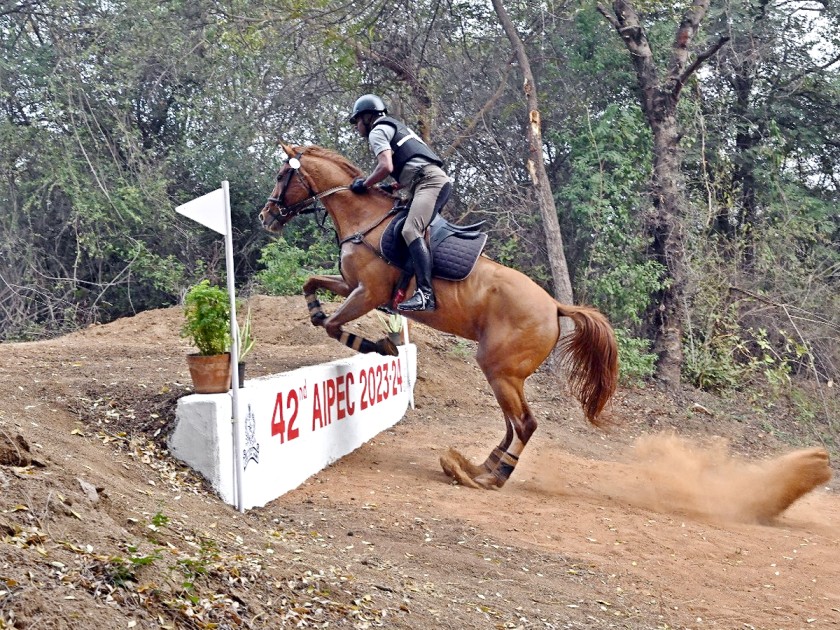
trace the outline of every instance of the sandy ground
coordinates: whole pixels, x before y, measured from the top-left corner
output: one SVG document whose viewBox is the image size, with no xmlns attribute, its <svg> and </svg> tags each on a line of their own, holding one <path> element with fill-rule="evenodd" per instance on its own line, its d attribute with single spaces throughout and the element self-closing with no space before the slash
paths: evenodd
<svg viewBox="0 0 840 630">
<path fill-rule="evenodd" d="M 784 445 L 773 436 L 773 423 L 793 423 L 784 415 L 773 417 L 735 398 L 720 399 L 689 390 L 675 400 L 651 390 L 621 389 L 611 407 L 616 426 L 608 434 L 589 426 L 561 383 L 546 371 L 530 379 L 527 393 L 540 424 L 510 482 L 500 491 L 479 491 L 452 484 L 437 462 L 450 446 L 480 462 L 501 439 L 504 425 L 491 393 L 472 357 L 472 344 L 417 326 L 412 331 L 419 350 L 416 405 L 399 424 L 267 506 L 240 514 L 217 499 L 200 478 L 167 455 L 165 445 L 178 397 L 192 391 L 184 357 L 192 349 L 177 335 L 183 316 L 178 308 L 149 312 L 50 341 L 3 345 L 0 388 L 5 403 L 0 410 L 0 628 L 292 628 L 296 627 L 401 628 L 826 628 L 840 625 L 840 512 L 836 481 L 825 481 L 826 463 L 817 444 Z M 302 298 L 252 298 L 256 344 L 247 373 L 256 376 L 335 359 L 351 352 L 309 325 Z M 776 516 L 774 512 L 804 485 L 817 487 Z M 380 336 L 375 316 L 359 324 L 359 332 Z"/>
</svg>

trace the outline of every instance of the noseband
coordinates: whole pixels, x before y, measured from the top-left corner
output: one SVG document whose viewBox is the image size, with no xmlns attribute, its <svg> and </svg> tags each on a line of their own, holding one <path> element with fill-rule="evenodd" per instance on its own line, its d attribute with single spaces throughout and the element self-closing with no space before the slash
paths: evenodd
<svg viewBox="0 0 840 630">
<path fill-rule="evenodd" d="M 297 215 L 316 212 L 319 208 L 319 201 L 323 198 L 342 190 L 348 190 L 349 186 L 345 185 L 332 188 L 319 193 L 313 190 L 300 171 L 302 153 L 298 153 L 296 157 L 289 158 L 286 165 L 288 167 L 284 175 L 282 168 L 277 177 L 278 184 L 283 180 L 279 193 L 276 197 L 268 197 L 267 202 L 275 205 L 279 211 L 272 215 L 272 220 L 269 226 L 279 219 L 293 217 Z M 285 196 L 294 174 L 298 177 L 309 193 L 308 197 L 290 206 L 286 205 Z"/>
</svg>

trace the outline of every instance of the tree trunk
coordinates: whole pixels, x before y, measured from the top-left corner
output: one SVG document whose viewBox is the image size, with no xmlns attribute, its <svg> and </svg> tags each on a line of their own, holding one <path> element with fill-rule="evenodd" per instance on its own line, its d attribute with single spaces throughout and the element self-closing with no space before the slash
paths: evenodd
<svg viewBox="0 0 840 630">
<path fill-rule="evenodd" d="M 733 81 L 736 98 L 735 110 L 736 120 L 736 151 L 735 156 L 736 166 L 733 178 L 733 188 L 739 193 L 740 205 L 736 220 L 738 231 L 743 238 L 744 266 L 748 270 L 753 267 L 755 256 L 755 246 L 753 237 L 757 211 L 755 174 L 754 170 L 755 160 L 754 151 L 759 142 L 759 136 L 753 129 L 753 123 L 749 101 L 754 82 L 748 77 L 756 71 L 746 61 L 737 71 Z"/>
<path fill-rule="evenodd" d="M 651 121 L 653 136 L 653 180 L 651 185 L 653 196 L 654 211 L 648 223 L 648 229 L 652 239 L 652 256 L 667 269 L 670 282 L 654 296 L 651 321 L 655 331 L 653 350 L 659 358 L 657 366 L 657 379 L 668 391 L 675 391 L 680 386 L 683 355 L 681 346 L 684 318 L 683 305 L 686 293 L 686 265 L 681 222 L 684 204 L 679 152 L 677 147 L 679 139 L 675 108 L 665 106 L 660 109 L 660 116 Z"/>
<path fill-rule="evenodd" d="M 523 89 L 526 99 L 529 117 L 527 136 L 529 154 L 528 155 L 527 167 L 537 198 L 546 239 L 546 245 L 556 299 L 565 304 L 573 304 L 573 293 L 555 204 L 548 176 L 545 168 L 541 130 L 541 121 L 536 87 L 525 47 L 517 31 L 500 0 L 491 1 L 513 49 L 523 74 Z"/>
<path fill-rule="evenodd" d="M 678 146 L 680 135 L 676 115 L 677 102 L 683 86 L 697 68 L 729 39 L 723 38 L 688 65 L 688 49 L 706 12 L 710 0 L 696 0 L 685 12 L 676 33 L 666 74 L 663 78 L 656 64 L 641 22 L 632 3 L 626 0 L 614 0 L 612 14 L 599 4 L 597 9 L 612 24 L 630 52 L 640 91 L 640 104 L 653 134 L 653 172 L 651 186 L 654 209 L 647 226 L 652 240 L 652 256 L 667 269 L 668 281 L 655 298 L 650 318 L 654 328 L 654 349 L 658 356 L 657 378 L 666 389 L 674 391 L 679 388 L 683 356 L 681 343 L 684 323 L 684 304 L 686 300 L 686 266 L 681 224 L 684 217 L 686 204 L 681 177 L 681 158 Z"/>
</svg>

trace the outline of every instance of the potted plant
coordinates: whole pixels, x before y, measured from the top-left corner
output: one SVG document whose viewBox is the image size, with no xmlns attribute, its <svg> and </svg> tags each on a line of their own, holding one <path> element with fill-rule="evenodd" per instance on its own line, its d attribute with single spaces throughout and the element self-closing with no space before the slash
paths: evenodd
<svg viewBox="0 0 840 630">
<path fill-rule="evenodd" d="M 221 393 L 229 390 L 231 381 L 230 360 L 230 304 L 227 292 L 217 286 L 213 286 L 205 279 L 189 289 L 184 298 L 184 310 L 185 320 L 180 336 L 191 339 L 199 352 L 186 356 L 196 393 Z"/>
<path fill-rule="evenodd" d="M 385 318 L 381 313 L 377 313 L 382 324 L 389 338 L 394 345 L 400 345 L 402 334 L 403 319 L 402 315 L 395 313 L 391 313 Z"/>
<path fill-rule="evenodd" d="M 238 367 L 239 387 L 243 387 L 245 372 L 245 366 L 244 359 L 250 352 L 253 348 L 255 341 L 252 335 L 251 320 L 251 312 L 249 308 L 245 317 L 244 322 L 238 329 Z"/>
</svg>

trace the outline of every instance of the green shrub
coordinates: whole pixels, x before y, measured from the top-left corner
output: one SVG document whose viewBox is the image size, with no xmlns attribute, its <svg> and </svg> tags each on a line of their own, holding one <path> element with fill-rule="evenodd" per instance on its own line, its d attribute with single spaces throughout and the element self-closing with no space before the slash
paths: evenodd
<svg viewBox="0 0 840 630">
<path fill-rule="evenodd" d="M 324 264 L 324 260 L 334 260 L 334 252 L 331 248 L 318 243 L 313 244 L 307 251 L 289 243 L 283 238 L 278 238 L 262 249 L 259 261 L 264 267 L 255 276 L 260 291 L 269 295 L 293 295 L 301 293 L 303 284 L 311 274 L 333 274 L 338 272 L 336 263 Z"/>
<path fill-rule="evenodd" d="M 730 389 L 742 389 L 752 383 L 765 383 L 775 388 L 789 388 L 790 376 L 795 366 L 805 363 L 811 355 L 810 349 L 789 336 L 784 330 L 779 330 L 775 336 L 781 341 L 771 343 L 767 329 L 742 328 L 736 323 L 719 320 L 709 335 L 688 334 L 684 343 L 683 375 L 695 386 L 706 391 L 720 392 Z"/>
<path fill-rule="evenodd" d="M 732 351 L 731 339 L 721 337 L 714 340 L 710 343 L 695 344 L 686 344 L 682 369 L 683 376 L 694 386 L 705 391 L 718 392 L 736 388 L 743 375 L 744 370 L 736 364 Z"/>
<path fill-rule="evenodd" d="M 620 370 L 619 379 L 623 385 L 632 386 L 639 386 L 654 375 L 656 363 L 656 355 L 650 352 L 650 340 L 632 337 L 628 331 L 618 328 L 614 331 L 618 345 Z"/>
<path fill-rule="evenodd" d="M 205 279 L 191 288 L 187 293 L 184 300 L 185 322 L 181 332 L 181 337 L 190 338 L 202 356 L 221 354 L 229 351 L 230 345 L 230 303 L 228 293 L 219 287 L 213 286 Z"/>
</svg>

